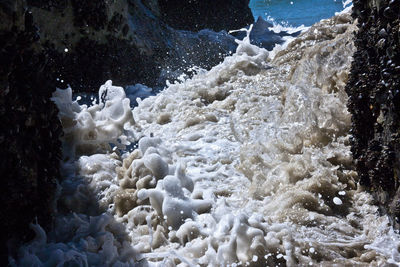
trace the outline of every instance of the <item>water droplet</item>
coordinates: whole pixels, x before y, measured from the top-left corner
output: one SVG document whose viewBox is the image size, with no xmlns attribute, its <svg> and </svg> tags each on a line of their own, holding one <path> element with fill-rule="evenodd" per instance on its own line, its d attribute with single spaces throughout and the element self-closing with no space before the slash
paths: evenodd
<svg viewBox="0 0 400 267">
<path fill-rule="evenodd" d="M 341 199 L 337 197 L 333 197 L 335 198 L 333 200 L 334 204 L 338 205 L 342 205 L 343 203 Z"/>
</svg>

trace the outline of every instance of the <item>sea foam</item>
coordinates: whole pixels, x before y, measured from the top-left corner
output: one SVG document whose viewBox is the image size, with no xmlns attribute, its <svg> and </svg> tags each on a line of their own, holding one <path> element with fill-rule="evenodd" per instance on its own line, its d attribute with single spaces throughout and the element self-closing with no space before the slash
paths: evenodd
<svg viewBox="0 0 400 267">
<path fill-rule="evenodd" d="M 200 72 L 190 79 L 172 84 L 158 95 L 146 98 L 132 111 L 122 90 L 108 82 L 100 90 L 100 102 L 91 107 L 81 106 L 71 100 L 70 91 L 57 91 L 54 98 L 58 105 L 65 132 L 64 143 L 67 151 L 74 151 L 64 161 L 70 171 L 66 171 L 55 230 L 47 234 L 36 224 L 37 239 L 20 248 L 20 257 L 13 262 L 21 267 L 28 262 L 49 266 L 55 262 L 83 266 L 228 266 L 381 265 L 398 262 L 399 237 L 388 225 L 387 218 L 379 215 L 370 195 L 357 186 L 358 178 L 353 166 L 349 143 L 350 116 L 346 107 L 347 97 L 344 90 L 354 50 L 353 35 L 356 27 L 348 13 L 340 13 L 336 17 L 318 23 L 272 55 L 268 51 L 249 44 L 249 36 L 239 43 L 236 53 L 208 72 Z M 124 151 L 122 144 L 138 140 L 138 147 L 131 152 Z M 121 147 L 113 150 L 110 143 Z"/>
</svg>

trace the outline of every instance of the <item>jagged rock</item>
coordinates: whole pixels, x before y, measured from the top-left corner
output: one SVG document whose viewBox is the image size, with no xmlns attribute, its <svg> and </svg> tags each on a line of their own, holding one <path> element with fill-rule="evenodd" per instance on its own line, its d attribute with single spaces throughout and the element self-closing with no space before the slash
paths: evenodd
<svg viewBox="0 0 400 267">
<path fill-rule="evenodd" d="M 359 30 L 357 34 L 355 43 L 357 48 L 352 66 L 350 78 L 347 87 L 349 98 L 348 106 L 352 116 L 352 151 L 360 178 L 360 183 L 372 192 L 382 212 L 388 214 L 396 228 L 400 228 L 400 182 L 399 178 L 400 172 L 400 63 L 400 0 L 353 0 L 354 7 L 353 16 L 358 19 Z"/>
</svg>

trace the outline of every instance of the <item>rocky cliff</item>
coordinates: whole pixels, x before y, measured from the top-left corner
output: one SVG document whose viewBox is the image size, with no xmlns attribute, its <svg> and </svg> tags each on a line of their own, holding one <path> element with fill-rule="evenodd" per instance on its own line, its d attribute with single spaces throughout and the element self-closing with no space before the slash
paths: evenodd
<svg viewBox="0 0 400 267">
<path fill-rule="evenodd" d="M 354 56 L 350 78 L 347 87 L 349 98 L 348 106 L 352 116 L 352 151 L 360 178 L 360 183 L 372 192 L 382 212 L 388 214 L 396 228 L 400 228 L 400 191 L 399 187 L 400 163 L 400 54 L 400 0 L 353 0 L 354 7 L 353 16 L 358 19 L 359 30 L 355 42 L 357 51 Z"/>
</svg>

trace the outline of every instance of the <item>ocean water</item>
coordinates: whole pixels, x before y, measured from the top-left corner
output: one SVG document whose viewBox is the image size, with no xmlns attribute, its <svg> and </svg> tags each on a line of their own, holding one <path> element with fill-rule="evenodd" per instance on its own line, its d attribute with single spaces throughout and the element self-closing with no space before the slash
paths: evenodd
<svg viewBox="0 0 400 267">
<path fill-rule="evenodd" d="M 343 5 L 342 0 L 251 0 L 249 5 L 252 10 L 254 18 L 256 19 L 260 16 L 267 21 L 272 21 L 278 24 L 294 27 L 297 27 L 302 25 L 309 26 L 323 19 L 332 17 L 335 13 L 343 10 Z"/>
<path fill-rule="evenodd" d="M 400 266 L 400 237 L 389 225 L 387 217 L 379 215 L 370 195 L 358 187 L 349 144 L 350 115 L 346 107 L 347 96 L 344 90 L 354 50 L 353 35 L 356 27 L 349 13 L 343 12 L 335 17 L 316 24 L 297 37 L 269 51 L 250 44 L 250 36 L 239 42 L 236 52 L 209 71 L 198 69 L 193 77 L 170 84 L 160 94 L 137 101 L 138 106 L 132 109 L 129 97 L 135 90 L 126 90 L 108 81 L 100 88 L 98 99 L 87 105 L 80 105 L 70 89 L 56 91 L 52 97 L 60 110 L 60 118 L 64 126 L 62 172 L 63 176 L 54 231 L 47 233 L 38 225 L 31 225 L 37 235 L 33 241 L 21 247 L 17 258 L 11 260 L 12 266 L 291 266 Z"/>
</svg>

